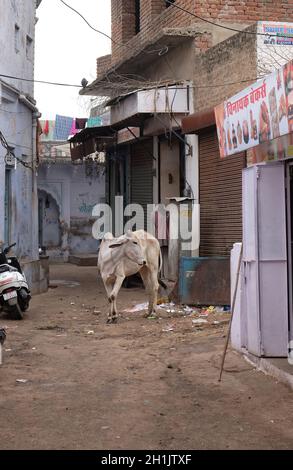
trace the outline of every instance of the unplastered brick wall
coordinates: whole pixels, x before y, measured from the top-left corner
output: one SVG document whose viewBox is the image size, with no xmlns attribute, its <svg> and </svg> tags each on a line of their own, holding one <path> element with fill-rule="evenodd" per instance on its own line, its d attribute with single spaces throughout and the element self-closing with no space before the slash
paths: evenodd
<svg viewBox="0 0 293 470">
<path fill-rule="evenodd" d="M 128 49 L 113 43 L 112 52 L 112 65 L 116 63 L 129 58 L 141 49 L 158 38 L 164 28 L 184 28 L 198 23 L 204 25 L 202 21 L 179 9 L 171 6 L 167 9 L 165 0 L 140 0 L 140 32 L 136 35 L 136 0 L 112 0 L 112 36 L 115 43 L 123 44 L 127 43 Z M 210 20 L 220 20 L 224 22 L 251 24 L 259 20 L 280 21 L 293 21 L 293 0 L 236 1 L 232 0 L 176 0 L 175 4 L 197 15 Z"/>
<path fill-rule="evenodd" d="M 256 81 L 257 75 L 257 37 L 253 34 L 239 33 L 211 48 L 206 52 L 195 57 L 194 68 L 194 94 L 196 111 L 199 112 L 215 106 L 227 99 Z M 256 32 L 256 24 L 246 29 L 250 32 Z M 228 85 L 224 86 L 225 82 Z"/>
<path fill-rule="evenodd" d="M 101 75 L 104 72 L 110 68 L 111 64 L 112 57 L 111 54 L 97 58 L 97 76 Z"/>
</svg>

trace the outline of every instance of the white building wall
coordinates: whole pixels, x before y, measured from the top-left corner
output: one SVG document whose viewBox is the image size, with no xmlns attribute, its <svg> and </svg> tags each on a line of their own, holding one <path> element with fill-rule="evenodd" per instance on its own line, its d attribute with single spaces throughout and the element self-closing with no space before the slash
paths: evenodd
<svg viewBox="0 0 293 470">
<path fill-rule="evenodd" d="M 17 162 L 11 166 L 10 223 L 10 236 L 8 241 L 18 243 L 14 253 L 19 256 L 22 262 L 29 262 L 38 260 L 38 214 L 36 176 L 32 168 L 35 164 L 36 152 L 35 136 L 38 113 L 34 105 L 33 97 L 34 87 L 32 82 L 5 77 L 0 77 L 0 130 L 18 158 L 27 163 L 31 168 L 25 168 L 21 163 Z M 28 80 L 34 80 L 34 55 L 36 0 L 1 0 L 0 29 L 0 73 L 6 75 Z M 6 164 L 5 159 L 6 151 L 0 144 L 0 245 L 4 243 L 5 228 L 4 219 L 5 175 Z"/>
<path fill-rule="evenodd" d="M 70 254 L 92 254 L 98 251 L 99 242 L 93 238 L 92 231 L 92 227 L 97 218 L 92 218 L 92 212 L 93 208 L 96 204 L 105 202 L 105 177 L 101 174 L 94 173 L 90 176 L 86 176 L 85 165 L 72 165 L 70 161 L 63 163 L 58 163 L 53 165 L 42 163 L 38 172 L 38 186 L 39 190 L 48 194 L 53 197 L 58 207 L 61 230 L 61 243 L 59 247 L 55 247 L 47 246 L 47 250 L 52 259 L 62 259 L 66 262 Z M 45 240 L 52 227 L 47 227 L 46 222 L 43 226 L 43 231 L 46 233 Z"/>
<path fill-rule="evenodd" d="M 16 76 L 21 78 L 32 79 L 34 71 L 34 52 L 35 30 L 35 18 L 36 0 L 1 0 L 0 28 L 1 74 Z M 33 96 L 33 92 L 34 88 L 33 83 L 5 78 L 5 81 L 17 88 L 23 93 L 27 93 Z M 19 28 L 17 33 L 15 30 Z"/>
</svg>

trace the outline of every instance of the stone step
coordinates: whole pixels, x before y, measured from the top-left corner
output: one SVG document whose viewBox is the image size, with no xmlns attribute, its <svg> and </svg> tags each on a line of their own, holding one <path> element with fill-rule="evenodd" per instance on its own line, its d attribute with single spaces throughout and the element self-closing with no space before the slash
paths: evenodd
<svg viewBox="0 0 293 470">
<path fill-rule="evenodd" d="M 98 256 L 97 254 L 87 254 L 83 255 L 70 255 L 68 261 L 69 263 L 80 266 L 97 266 Z"/>
</svg>

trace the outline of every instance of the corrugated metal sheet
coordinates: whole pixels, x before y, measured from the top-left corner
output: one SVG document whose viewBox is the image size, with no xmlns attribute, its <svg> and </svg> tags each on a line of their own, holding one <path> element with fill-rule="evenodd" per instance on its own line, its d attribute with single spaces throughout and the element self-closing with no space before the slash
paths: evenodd
<svg viewBox="0 0 293 470">
<path fill-rule="evenodd" d="M 153 203 L 153 156 L 152 158 L 153 150 L 153 139 L 149 139 L 138 143 L 136 143 L 131 146 L 131 203 L 140 204 L 144 210 L 145 217 L 143 225 L 147 230 L 147 205 Z"/>
<path fill-rule="evenodd" d="M 220 159 L 216 128 L 213 127 L 208 130 L 200 134 L 199 141 L 200 165 L 200 194 L 201 216 L 201 237 L 200 256 L 229 256 L 234 243 L 242 241 L 242 169 L 246 166 L 245 153 L 243 153 Z"/>
</svg>

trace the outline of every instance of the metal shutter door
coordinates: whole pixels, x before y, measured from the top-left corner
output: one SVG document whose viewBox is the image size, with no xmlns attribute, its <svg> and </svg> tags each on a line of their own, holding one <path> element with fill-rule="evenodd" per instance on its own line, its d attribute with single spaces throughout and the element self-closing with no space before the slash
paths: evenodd
<svg viewBox="0 0 293 470">
<path fill-rule="evenodd" d="M 201 216 L 201 237 L 200 256 L 229 256 L 234 243 L 242 241 L 242 169 L 246 166 L 245 153 L 243 153 L 220 159 L 217 135 L 215 127 L 199 135 L 200 167 L 200 194 Z"/>
<path fill-rule="evenodd" d="M 147 216 L 146 218 L 148 204 L 153 204 L 153 160 L 152 156 L 153 152 L 153 139 L 150 139 L 131 145 L 131 203 L 140 205 L 143 207 L 145 216 L 144 221 L 141 221 L 141 226 L 147 230 Z"/>
</svg>

